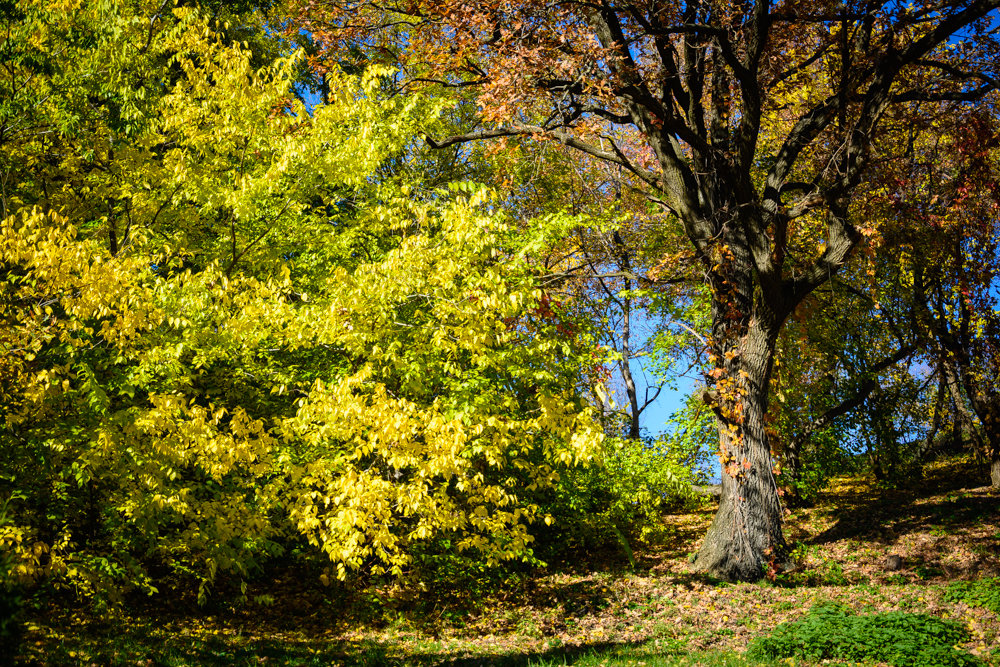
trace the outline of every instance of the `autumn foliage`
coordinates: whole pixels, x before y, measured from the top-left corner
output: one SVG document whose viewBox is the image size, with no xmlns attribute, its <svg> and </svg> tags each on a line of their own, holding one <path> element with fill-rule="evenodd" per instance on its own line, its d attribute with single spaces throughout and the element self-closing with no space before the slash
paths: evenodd
<svg viewBox="0 0 1000 667">
<path fill-rule="evenodd" d="M 325 581 L 373 576 L 407 581 L 421 557 L 541 565 L 535 547 L 569 547 L 574 535 L 620 549 L 635 567 L 630 541 L 644 539 L 667 503 L 691 499 L 704 476 L 705 440 L 715 438 L 722 499 L 694 566 L 719 578 L 751 581 L 779 574 L 793 556 L 782 529 L 787 506 L 812 500 L 832 474 L 866 457 L 879 480 L 892 484 L 945 445 L 975 450 L 1000 486 L 1000 323 L 996 312 L 1000 137 L 996 116 L 998 0 L 932 3 L 516 2 L 88 2 L 31 0 L 0 6 L 4 32 L 0 104 L 0 539 L 3 573 L 18 586 L 72 590 L 107 605 L 129 592 L 155 593 L 164 581 L 193 583 L 201 603 L 222 586 L 246 596 L 247 582 L 270 564 L 307 561 Z M 640 394 L 635 363 L 667 383 L 682 364 L 699 378 L 669 435 L 645 438 L 641 416 L 661 390 Z"/>
<path fill-rule="evenodd" d="M 301 55 L 261 32 L 253 45 L 235 38 L 231 28 L 188 7 L 161 12 L 151 3 L 122 16 L 108 8 L 37 8 L 18 18 L 14 44 L 69 71 L 82 63 L 57 59 L 75 29 L 95 30 L 94 51 L 128 49 L 144 38 L 146 90 L 125 125 L 118 123 L 132 88 L 87 90 L 90 79 L 80 75 L 63 89 L 25 57 L 17 76 L 52 84 L 52 107 L 36 108 L 27 130 L 6 137 L 7 169 L 36 174 L 7 192 L 2 227 L 4 420 L 0 440 L 4 509 L 0 537 L 13 581 L 34 585 L 48 580 L 106 601 L 131 588 L 155 592 L 154 572 L 194 578 L 204 600 L 222 574 L 243 581 L 265 562 L 295 549 L 314 548 L 341 579 L 355 572 L 404 574 L 417 545 L 446 537 L 456 550 L 490 562 L 531 557 L 529 526 L 546 517 L 532 498 L 558 480 L 561 469 L 600 458 L 603 433 L 574 384 L 574 359 L 593 356 L 588 340 L 545 316 L 547 297 L 519 252 L 526 239 L 502 215 L 488 212 L 495 195 L 478 185 L 436 190 L 378 170 L 437 120 L 442 101 L 384 94 L 384 67 L 354 77 L 332 69 L 325 73 L 327 103 L 307 105 L 294 95 Z M 101 64 L 117 77 L 131 73 L 124 61 Z M 136 14 L 151 28 L 136 33 Z"/>
</svg>

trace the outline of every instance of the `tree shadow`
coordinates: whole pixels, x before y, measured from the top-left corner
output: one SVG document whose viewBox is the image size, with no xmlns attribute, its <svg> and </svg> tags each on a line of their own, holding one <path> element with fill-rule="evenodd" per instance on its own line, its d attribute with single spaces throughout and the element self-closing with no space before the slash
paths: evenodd
<svg viewBox="0 0 1000 667">
<path fill-rule="evenodd" d="M 833 524 L 813 536 L 803 536 L 801 543 L 805 548 L 814 547 L 842 554 L 842 558 L 828 558 L 809 569 L 800 569 L 785 577 L 784 585 L 853 585 L 870 583 L 897 584 L 961 579 L 1000 569 L 1000 497 L 994 489 L 975 485 L 983 480 L 974 463 L 945 460 L 929 470 L 926 477 L 914 480 L 908 488 L 882 488 L 858 481 L 848 481 L 824 494 L 819 515 L 833 520 Z M 854 542 L 865 547 L 860 553 L 852 553 Z M 897 557 L 894 565 L 886 560 L 890 553 Z"/>
<path fill-rule="evenodd" d="M 442 664 L 453 665 L 457 667 L 476 667 L 482 665 L 494 667 L 524 667 L 542 662 L 548 662 L 563 665 L 571 665 L 583 658 L 596 657 L 614 658 L 619 656 L 622 652 L 640 647 L 639 643 L 597 642 L 567 647 L 556 647 L 548 650 L 515 654 L 481 654 L 476 656 L 454 657 L 442 659 L 441 655 L 425 654 L 416 654 L 407 657 L 407 664 L 434 665 Z"/>
<path fill-rule="evenodd" d="M 979 489 L 959 491 L 960 487 L 955 487 L 954 492 L 938 502 L 913 502 L 921 497 L 904 491 L 881 495 L 874 503 L 864 504 L 838 513 L 836 523 L 828 529 L 808 540 L 808 544 L 824 544 L 844 539 L 864 539 L 887 544 L 898 534 L 924 530 L 928 531 L 936 529 L 954 532 L 975 527 L 988 518 L 994 520 L 1000 515 L 1000 497 L 988 491 Z"/>
<path fill-rule="evenodd" d="M 280 640 L 255 640 L 236 648 L 221 640 L 193 641 L 182 647 L 174 645 L 139 655 L 117 654 L 117 658 L 105 663 L 111 665 L 203 665 L 207 667 L 238 665 L 280 665 L 297 666 L 342 665 L 346 667 L 401 667 L 405 665 L 448 665 L 458 667 L 488 666 L 495 667 L 523 667 L 545 663 L 570 665 L 584 658 L 613 658 L 623 654 L 642 658 L 642 643 L 597 642 L 568 646 L 558 646 L 545 650 L 514 652 L 466 652 L 456 655 L 424 649 L 407 649 L 391 642 L 362 641 L 356 642 L 333 640 L 327 642 Z M 70 656 L 50 655 L 52 665 L 73 664 Z"/>
<path fill-rule="evenodd" d="M 148 667 L 190 665 L 213 667 L 252 665 L 281 665 L 298 667 L 336 665 L 348 667 L 394 667 L 406 665 L 435 665 L 517 667 L 549 663 L 571 665 L 585 657 L 612 658 L 624 655 L 634 658 L 652 656 L 654 650 L 644 641 L 596 641 L 577 644 L 563 644 L 557 639 L 550 640 L 548 648 L 525 646 L 510 642 L 487 648 L 472 646 L 466 649 L 451 647 L 426 638 L 419 641 L 329 638 L 287 634 L 244 636 L 229 634 L 188 633 L 176 628 L 169 629 L 155 622 L 117 626 L 111 634 L 93 633 L 94 627 L 83 627 L 71 642 L 58 640 L 45 646 L 43 654 L 33 650 L 17 656 L 11 664 L 28 665 L 64 665 L 97 664 L 112 667 Z"/>
</svg>

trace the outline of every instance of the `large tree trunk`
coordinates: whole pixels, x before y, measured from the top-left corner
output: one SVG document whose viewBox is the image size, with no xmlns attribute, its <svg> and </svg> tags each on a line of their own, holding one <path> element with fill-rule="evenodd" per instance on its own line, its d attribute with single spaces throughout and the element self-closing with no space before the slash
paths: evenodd
<svg viewBox="0 0 1000 667">
<path fill-rule="evenodd" d="M 994 450 L 993 452 L 991 464 L 991 478 L 992 486 L 997 489 L 1000 489 L 1000 450 Z"/>
<path fill-rule="evenodd" d="M 725 225 L 725 245 L 718 251 L 718 260 L 710 271 L 713 319 L 710 343 L 710 357 L 714 367 L 709 375 L 710 390 L 703 397 L 716 414 L 720 439 L 721 483 L 720 506 L 695 561 L 697 568 L 719 578 L 737 581 L 755 581 L 763 576 L 771 564 L 782 561 L 787 551 L 782 532 L 782 508 L 773 469 L 774 465 L 766 428 L 770 382 L 778 333 L 787 313 L 780 288 L 756 271 L 742 221 Z"/>
<path fill-rule="evenodd" d="M 765 575 L 769 567 L 784 560 L 788 550 L 782 532 L 782 511 L 765 424 L 768 402 L 768 390 L 776 339 L 776 327 L 771 330 L 762 324 L 751 324 L 748 332 L 735 341 L 736 345 L 722 351 L 739 360 L 732 383 L 713 393 L 719 426 L 722 467 L 722 490 L 719 508 L 694 564 L 698 569 L 727 580 L 754 581 Z"/>
</svg>

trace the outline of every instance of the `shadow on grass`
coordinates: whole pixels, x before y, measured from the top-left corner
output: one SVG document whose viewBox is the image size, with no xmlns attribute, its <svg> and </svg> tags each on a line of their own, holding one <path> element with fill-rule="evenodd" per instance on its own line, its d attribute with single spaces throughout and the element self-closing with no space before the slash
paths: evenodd
<svg viewBox="0 0 1000 667">
<path fill-rule="evenodd" d="M 927 468 L 923 477 L 916 478 L 905 488 L 882 488 L 857 480 L 824 492 L 821 504 L 825 507 L 824 514 L 836 518 L 836 524 L 807 541 L 811 544 L 824 544 L 842 539 L 859 538 L 880 542 L 892 541 L 893 533 L 904 533 L 936 528 L 959 530 L 974 526 L 985 517 L 994 518 L 1000 506 L 1000 496 L 981 485 L 983 481 L 981 467 L 967 459 L 942 459 Z"/>
<path fill-rule="evenodd" d="M 718 501 L 707 501 L 700 507 L 681 514 L 664 515 L 664 520 L 668 527 L 665 535 L 658 545 L 657 560 L 681 558 L 687 555 L 694 544 L 703 538 L 712 520 L 718 509 Z"/>
<path fill-rule="evenodd" d="M 837 521 L 833 526 L 808 541 L 812 544 L 823 544 L 847 538 L 858 538 L 885 543 L 889 542 L 898 534 L 922 531 L 955 532 L 977 527 L 986 519 L 993 519 L 1000 514 L 1000 497 L 986 492 L 956 493 L 939 502 L 916 504 L 912 502 L 920 496 L 896 491 L 869 504 L 863 504 L 839 512 Z"/>
<path fill-rule="evenodd" d="M 480 665 L 500 667 L 527 667 L 531 665 L 572 665 L 583 659 L 613 659 L 623 656 L 632 659 L 645 657 L 648 652 L 640 643 L 599 642 L 570 646 L 557 646 L 542 651 L 476 653 L 468 652 L 452 655 L 424 647 L 405 649 L 394 644 L 370 641 L 350 642 L 336 640 L 327 642 L 284 639 L 252 640 L 237 646 L 222 639 L 198 639 L 175 637 L 162 641 L 133 631 L 108 640 L 105 646 L 88 648 L 77 642 L 72 650 L 64 646 L 50 647 L 43 656 L 27 654 L 14 664 L 76 665 L 85 664 L 107 665 L 111 667 L 151 667 L 273 665 L 304 667 L 339 665 L 346 667 L 394 667 L 409 665 L 473 667 Z"/>
<path fill-rule="evenodd" d="M 943 460 L 928 470 L 926 477 L 913 482 L 910 488 L 894 489 L 878 488 L 857 480 L 842 485 L 824 493 L 822 514 L 835 521 L 827 529 L 804 540 L 802 544 L 820 548 L 840 541 L 865 543 L 876 552 L 880 546 L 887 552 L 903 537 L 908 537 L 902 569 L 893 573 L 870 561 L 868 573 L 859 573 L 835 560 L 829 560 L 814 569 L 794 572 L 779 578 L 779 586 L 860 585 L 868 583 L 869 575 L 885 583 L 906 584 L 918 581 L 963 579 L 998 569 L 1000 549 L 1000 498 L 995 491 L 981 485 L 981 472 L 975 464 L 960 460 Z M 950 558 L 948 549 L 957 545 L 969 554 L 961 560 Z"/>
</svg>

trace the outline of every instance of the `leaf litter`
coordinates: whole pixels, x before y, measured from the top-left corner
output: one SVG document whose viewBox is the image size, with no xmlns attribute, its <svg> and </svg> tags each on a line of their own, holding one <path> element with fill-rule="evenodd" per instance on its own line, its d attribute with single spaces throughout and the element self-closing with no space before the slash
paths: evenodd
<svg viewBox="0 0 1000 667">
<path fill-rule="evenodd" d="M 966 462 L 953 459 L 932 463 L 915 489 L 880 489 L 870 478 L 844 477 L 835 479 L 813 507 L 792 511 L 785 527 L 797 563 L 793 570 L 758 584 L 732 584 L 713 580 L 693 571 L 688 556 L 697 550 L 714 511 L 714 506 L 663 517 L 665 542 L 636 546 L 637 571 L 630 571 L 622 554 L 595 554 L 581 567 L 532 572 L 473 601 L 452 592 L 418 592 L 396 585 L 372 585 L 356 590 L 318 585 L 317 578 L 289 569 L 268 585 L 269 606 L 219 604 L 203 610 L 181 595 L 124 608 L 112 619 L 54 601 L 29 620 L 24 662 L 42 664 L 202 664 L 210 656 L 246 664 L 356 664 L 357 656 L 374 655 L 390 664 L 499 664 L 516 657 L 570 656 L 617 647 L 640 647 L 651 655 L 683 655 L 707 650 L 742 653 L 752 639 L 769 633 L 779 624 L 800 618 L 816 603 L 834 601 L 858 613 L 920 612 L 964 623 L 971 637 L 962 647 L 992 665 L 1000 665 L 1000 621 L 994 611 L 945 598 L 948 583 L 1000 575 L 1000 498 L 993 488 L 973 485 L 979 471 Z M 887 567 L 889 556 L 899 556 L 899 568 Z"/>
</svg>

